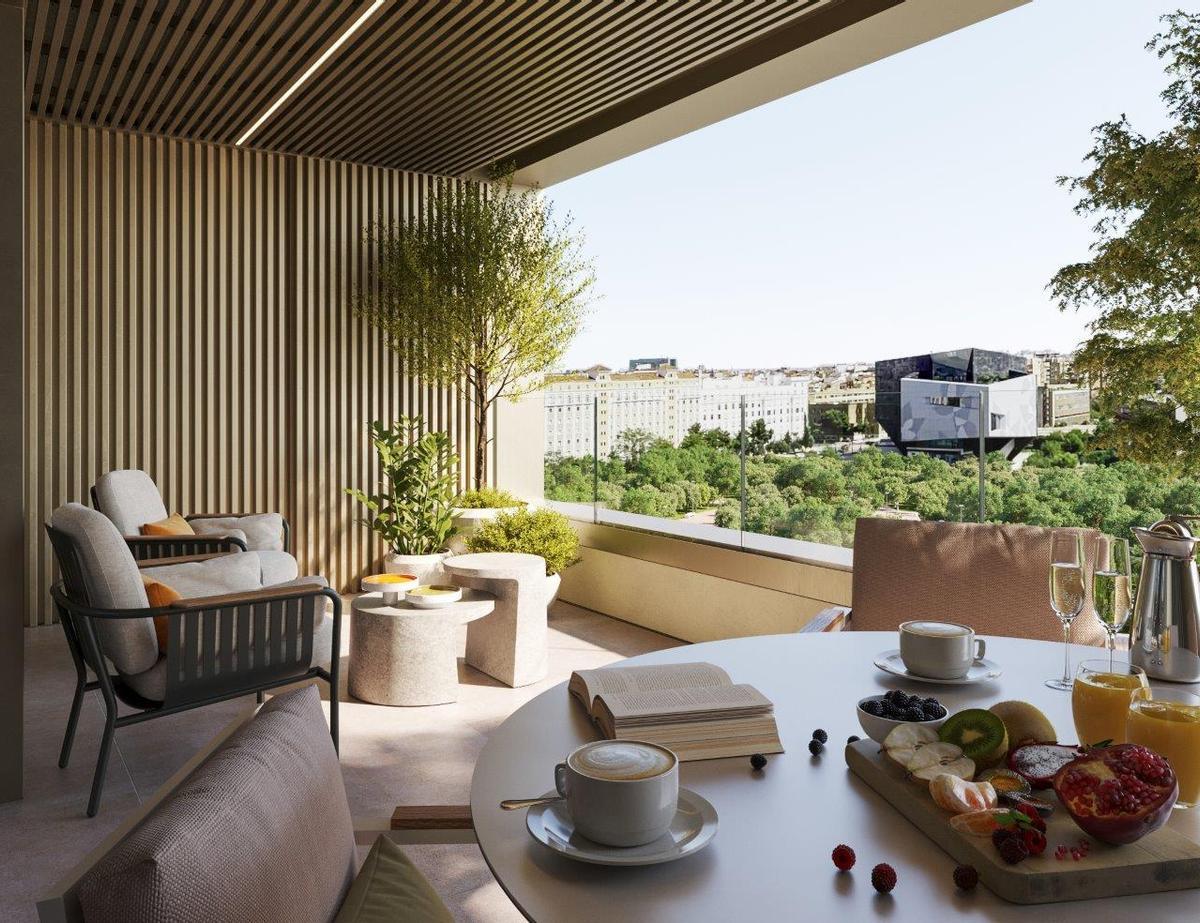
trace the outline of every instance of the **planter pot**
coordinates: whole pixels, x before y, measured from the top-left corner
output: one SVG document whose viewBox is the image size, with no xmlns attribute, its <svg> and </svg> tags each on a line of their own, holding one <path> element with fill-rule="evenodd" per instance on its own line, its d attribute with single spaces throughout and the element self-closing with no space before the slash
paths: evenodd
<svg viewBox="0 0 1200 923">
<path fill-rule="evenodd" d="M 558 594 L 561 583 L 561 575 L 556 573 L 546 577 L 545 586 L 546 605 L 548 606 L 554 602 Z"/>
<path fill-rule="evenodd" d="M 412 574 L 422 584 L 444 582 L 444 571 L 442 565 L 448 554 L 444 553 L 424 555 L 407 555 L 389 554 L 384 558 L 385 572 L 393 574 L 400 573 Z"/>
<path fill-rule="evenodd" d="M 466 549 L 466 539 L 486 522 L 493 520 L 503 513 L 510 513 L 519 511 L 525 507 L 510 507 L 506 508 L 470 508 L 454 510 L 452 520 L 457 533 L 448 541 L 448 547 L 455 553 L 464 553 Z"/>
</svg>

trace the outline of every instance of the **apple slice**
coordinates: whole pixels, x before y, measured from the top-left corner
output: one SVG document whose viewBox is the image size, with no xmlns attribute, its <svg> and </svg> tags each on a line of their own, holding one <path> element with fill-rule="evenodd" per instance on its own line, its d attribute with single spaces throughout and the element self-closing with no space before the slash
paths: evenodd
<svg viewBox="0 0 1200 923">
<path fill-rule="evenodd" d="M 884 740 L 882 746 L 888 756 L 906 770 L 918 752 L 927 747 L 938 743 L 938 732 L 926 726 L 913 723 L 905 723 L 895 727 Z"/>
<path fill-rule="evenodd" d="M 916 751 L 906 768 L 913 777 L 929 782 L 936 776 L 943 773 L 966 780 L 970 779 L 974 776 L 975 764 L 973 760 L 964 756 L 961 748 L 954 744 L 939 742 L 925 745 Z"/>
</svg>

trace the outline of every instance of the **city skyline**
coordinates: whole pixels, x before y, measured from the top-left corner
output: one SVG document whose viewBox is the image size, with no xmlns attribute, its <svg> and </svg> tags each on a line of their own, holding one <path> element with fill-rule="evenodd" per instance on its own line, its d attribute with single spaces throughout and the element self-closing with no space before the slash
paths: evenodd
<svg viewBox="0 0 1200 923">
<path fill-rule="evenodd" d="M 1085 336 L 1089 314 L 1059 313 L 1044 288 L 1059 266 L 1087 257 L 1090 224 L 1071 213 L 1072 198 L 1055 178 L 1083 172 L 1093 126 L 1125 113 L 1140 132 L 1154 132 L 1165 123 L 1158 95 L 1167 81 L 1159 61 L 1142 47 L 1176 3 L 1125 4 L 1111 0 L 1089 4 L 1087 17 L 1069 0 L 1039 1 L 556 186 L 548 192 L 558 212 L 572 214 L 596 263 L 601 300 L 561 366 L 581 369 L 598 362 L 617 369 L 635 355 L 672 355 L 686 367 L 749 368 L 803 367 L 941 350 L 971 341 L 997 349 L 1072 351 Z"/>
</svg>

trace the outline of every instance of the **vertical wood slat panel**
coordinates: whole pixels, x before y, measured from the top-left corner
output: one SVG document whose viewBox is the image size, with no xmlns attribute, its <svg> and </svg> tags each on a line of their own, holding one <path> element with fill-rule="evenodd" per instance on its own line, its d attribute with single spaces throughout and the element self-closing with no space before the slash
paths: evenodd
<svg viewBox="0 0 1200 923">
<path fill-rule="evenodd" d="M 385 550 L 360 524 L 345 486 L 376 487 L 379 472 L 366 438 L 369 421 L 422 413 L 429 427 L 451 432 L 461 459 L 459 485 L 465 487 L 471 452 L 471 408 L 463 390 L 421 386 L 378 333 L 350 312 L 349 297 L 366 279 L 371 256 L 360 243 L 363 225 L 423 213 L 434 182 L 454 182 L 392 170 L 29 119 L 27 137 L 26 529 L 28 625 L 51 623 L 47 592 L 55 572 L 42 524 L 66 501 L 89 502 L 88 489 L 105 470 L 144 467 L 156 481 L 171 512 L 280 510 L 291 522 L 301 573 L 323 573 L 336 588 L 352 589 Z"/>
</svg>

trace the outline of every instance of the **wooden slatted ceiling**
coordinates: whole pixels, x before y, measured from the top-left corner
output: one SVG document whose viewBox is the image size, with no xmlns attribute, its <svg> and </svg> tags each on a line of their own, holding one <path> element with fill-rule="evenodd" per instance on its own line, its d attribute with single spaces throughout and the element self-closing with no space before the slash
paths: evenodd
<svg viewBox="0 0 1200 923">
<path fill-rule="evenodd" d="M 523 150 L 554 150 L 556 137 L 573 137 L 608 112 L 680 83 L 704 86 L 704 72 L 734 58 L 742 70 L 823 34 L 819 24 L 824 18 L 838 28 L 903 0 L 682 0 L 646 2 L 623 0 L 389 0 L 246 142 L 252 147 L 446 175 L 460 175 L 522 159 Z M 27 97 L 31 115 L 167 136 L 232 143 L 370 6 L 366 0 L 33 0 L 27 15 Z"/>
</svg>

